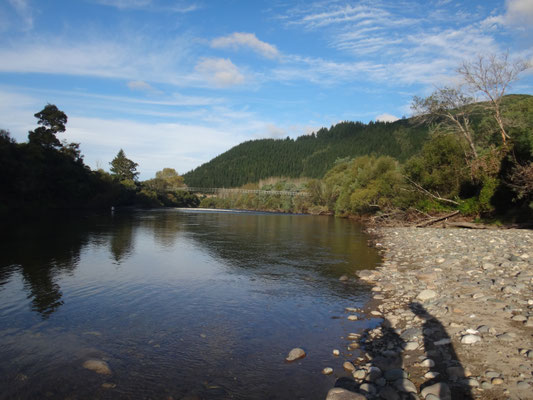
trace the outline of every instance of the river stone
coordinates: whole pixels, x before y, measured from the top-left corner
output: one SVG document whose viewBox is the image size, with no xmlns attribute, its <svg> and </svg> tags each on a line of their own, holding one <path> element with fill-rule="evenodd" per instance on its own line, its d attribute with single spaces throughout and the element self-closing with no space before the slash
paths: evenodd
<svg viewBox="0 0 533 400">
<path fill-rule="evenodd" d="M 425 387 L 421 392 L 423 398 L 427 399 L 429 395 L 433 395 L 442 400 L 452 400 L 450 389 L 446 383 L 440 382 L 429 386 Z"/>
<path fill-rule="evenodd" d="M 334 349 L 332 352 L 334 356 L 338 356 L 340 355 L 340 351 L 338 349 Z"/>
<path fill-rule="evenodd" d="M 396 390 L 390 386 L 385 386 L 384 388 L 380 390 L 379 395 L 381 399 L 388 400 L 401 400 L 400 396 Z"/>
<path fill-rule="evenodd" d="M 412 393 L 416 394 L 417 393 L 417 389 L 413 382 L 405 378 L 401 379 L 399 379 L 394 382 L 395 387 L 400 391 L 407 393 Z"/>
<path fill-rule="evenodd" d="M 529 383 L 524 381 L 521 381 L 517 383 L 517 388 L 520 390 L 528 390 L 530 389 L 530 385 Z"/>
<path fill-rule="evenodd" d="M 359 319 L 358 318 L 357 315 L 350 315 L 346 318 L 351 321 L 355 321 Z"/>
<path fill-rule="evenodd" d="M 356 379 L 363 380 L 366 376 L 366 371 L 362 369 L 358 369 L 358 370 L 353 371 L 353 377 Z"/>
<path fill-rule="evenodd" d="M 347 361 L 343 363 L 343 368 L 347 371 L 351 372 L 355 371 L 355 366 L 350 362 Z"/>
<path fill-rule="evenodd" d="M 286 358 L 286 361 L 291 362 L 297 360 L 306 356 L 306 354 L 304 350 L 300 348 L 295 348 L 291 350 Z"/>
<path fill-rule="evenodd" d="M 424 367 L 428 367 L 430 368 L 435 366 L 435 362 L 431 359 L 428 358 L 424 360 L 419 364 Z"/>
<path fill-rule="evenodd" d="M 327 367 L 322 370 L 322 372 L 323 374 L 328 375 L 333 373 L 333 369 L 331 367 Z"/>
<path fill-rule="evenodd" d="M 385 371 L 384 376 L 386 380 L 391 381 L 396 381 L 396 380 L 404 378 L 408 376 L 406 372 L 403 369 L 397 368 L 393 369 L 392 369 Z"/>
<path fill-rule="evenodd" d="M 328 391 L 327 395 L 326 400 L 366 400 L 366 397 L 364 395 L 357 393 L 341 388 L 333 388 Z"/>
<path fill-rule="evenodd" d="M 464 335 L 461 339 L 461 343 L 466 344 L 473 344 L 478 342 L 482 340 L 481 339 L 480 337 L 476 335 L 468 334 L 469 335 Z"/>
<path fill-rule="evenodd" d="M 419 347 L 418 342 L 410 341 L 412 342 L 406 342 L 404 350 L 406 351 L 410 351 L 415 350 Z"/>
<path fill-rule="evenodd" d="M 429 289 L 425 289 L 427 290 L 424 290 L 418 294 L 417 299 L 424 301 L 432 299 L 436 297 L 437 297 L 437 293 L 433 290 Z"/>
<path fill-rule="evenodd" d="M 500 385 L 504 383 L 503 379 L 499 377 L 496 377 L 491 380 L 492 385 Z"/>
<path fill-rule="evenodd" d="M 434 342 L 433 344 L 436 346 L 438 346 L 447 345 L 451 343 L 451 339 L 449 338 L 445 338 Z"/>
<path fill-rule="evenodd" d="M 83 363 L 83 367 L 87 369 L 95 372 L 99 374 L 110 375 L 112 374 L 108 364 L 104 361 L 100 360 L 88 360 Z"/>
<path fill-rule="evenodd" d="M 359 390 L 366 393 L 370 395 L 375 395 L 376 391 L 376 390 L 375 386 L 369 383 L 364 383 L 360 385 Z"/>
</svg>

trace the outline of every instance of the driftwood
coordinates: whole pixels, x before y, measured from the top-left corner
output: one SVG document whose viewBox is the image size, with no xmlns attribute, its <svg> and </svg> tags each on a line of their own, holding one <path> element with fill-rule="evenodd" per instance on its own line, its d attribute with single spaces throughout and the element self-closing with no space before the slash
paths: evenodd
<svg viewBox="0 0 533 400">
<path fill-rule="evenodd" d="M 424 221 L 416 225 L 416 227 L 425 227 L 433 224 L 447 219 L 459 214 L 461 212 L 459 211 L 454 211 L 454 212 L 438 217 L 429 219 L 429 220 Z"/>
<path fill-rule="evenodd" d="M 446 222 L 445 225 L 447 227 L 465 228 L 470 229 L 488 229 L 488 227 L 484 225 L 480 224 L 473 223 L 467 222 Z"/>
</svg>

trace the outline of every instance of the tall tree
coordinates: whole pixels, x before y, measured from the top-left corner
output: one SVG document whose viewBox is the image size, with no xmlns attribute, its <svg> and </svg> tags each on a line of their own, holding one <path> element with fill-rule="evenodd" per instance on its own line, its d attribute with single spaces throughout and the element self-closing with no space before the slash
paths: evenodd
<svg viewBox="0 0 533 400">
<path fill-rule="evenodd" d="M 443 87 L 435 90 L 430 96 L 423 98 L 416 96 L 413 99 L 412 108 L 416 117 L 424 122 L 437 122 L 442 131 L 451 131 L 457 134 L 461 137 L 466 140 L 470 149 L 472 158 L 477 158 L 478 156 L 471 128 L 470 117 L 473 110 L 471 106 L 475 99 L 465 94 L 461 87 L 452 88 L 448 87 Z"/>
<path fill-rule="evenodd" d="M 156 178 L 164 180 L 170 187 L 177 187 L 184 186 L 184 181 L 183 177 L 178 174 L 175 169 L 171 168 L 164 168 L 163 170 L 159 171 L 156 172 Z"/>
<path fill-rule="evenodd" d="M 127 158 L 123 150 L 121 148 L 116 157 L 110 162 L 112 175 L 120 181 L 130 180 L 135 181 L 139 173 L 136 170 L 138 164 Z"/>
<path fill-rule="evenodd" d="M 57 108 L 55 105 L 47 104 L 42 110 L 34 115 L 38 120 L 39 127 L 34 130 L 29 132 L 28 138 L 30 144 L 34 144 L 46 148 L 52 148 L 59 149 L 63 146 L 56 136 L 57 133 L 66 131 L 65 125 L 67 122 L 67 117 L 65 113 Z"/>
<path fill-rule="evenodd" d="M 497 56 L 493 54 L 485 56 L 480 54 L 474 62 L 463 62 L 457 71 L 474 93 L 480 93 L 488 102 L 489 107 L 492 111 L 498 125 L 502 139 L 503 145 L 510 138 L 505 128 L 501 108 L 501 101 L 510 85 L 518 79 L 519 74 L 531 67 L 530 63 L 520 60 L 511 62 L 507 53 L 501 56 Z"/>
</svg>

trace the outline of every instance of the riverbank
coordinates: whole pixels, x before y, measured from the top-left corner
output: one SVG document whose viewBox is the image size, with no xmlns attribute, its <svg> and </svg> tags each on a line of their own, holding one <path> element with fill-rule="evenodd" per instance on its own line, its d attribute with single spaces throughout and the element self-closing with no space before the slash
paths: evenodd
<svg viewBox="0 0 533 400">
<path fill-rule="evenodd" d="M 358 277 L 372 285 L 373 299 L 365 310 L 368 317 L 384 319 L 380 327 L 366 332 L 358 341 L 363 355 L 353 360 L 355 384 L 347 381 L 337 382 L 339 386 L 364 395 L 344 398 L 423 399 L 533 399 L 533 231 L 509 229 L 479 230 L 424 228 L 372 228 L 376 246 L 383 250 L 384 263 L 374 271 L 361 271 Z M 338 390 L 338 395 L 352 395 Z M 331 393 L 331 399 L 338 398 Z"/>
</svg>

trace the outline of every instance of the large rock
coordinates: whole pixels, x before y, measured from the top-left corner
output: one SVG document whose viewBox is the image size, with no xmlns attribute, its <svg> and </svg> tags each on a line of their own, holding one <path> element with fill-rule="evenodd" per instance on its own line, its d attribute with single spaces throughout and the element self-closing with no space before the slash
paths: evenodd
<svg viewBox="0 0 533 400">
<path fill-rule="evenodd" d="M 366 397 L 364 395 L 357 393 L 341 388 L 333 388 L 328 391 L 327 395 L 326 400 L 366 400 Z"/>
<path fill-rule="evenodd" d="M 96 360 L 92 359 L 94 360 L 88 360 L 83 363 L 83 367 L 87 369 L 95 372 L 99 374 L 107 375 L 111 375 L 112 374 L 111 370 L 106 362 L 101 360 Z"/>
<path fill-rule="evenodd" d="M 300 348 L 295 348 L 291 350 L 286 358 L 286 361 L 291 362 L 302 358 L 306 356 L 306 354 L 304 350 Z"/>
<path fill-rule="evenodd" d="M 413 382 L 407 379 L 403 378 L 404 379 L 399 379 L 394 382 L 394 385 L 396 389 L 402 392 L 408 393 L 412 393 L 416 394 L 417 393 L 417 389 Z"/>
</svg>

